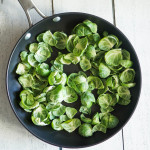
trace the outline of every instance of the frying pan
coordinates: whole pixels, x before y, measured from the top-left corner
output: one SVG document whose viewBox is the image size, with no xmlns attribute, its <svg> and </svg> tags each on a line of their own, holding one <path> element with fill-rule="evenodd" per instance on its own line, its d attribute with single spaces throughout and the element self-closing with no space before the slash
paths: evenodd
<svg viewBox="0 0 150 150">
<path fill-rule="evenodd" d="M 7 87 L 7 92 L 10 103 L 13 110 L 16 116 L 25 128 L 35 136 L 40 139 L 50 144 L 62 147 L 77 148 L 82 147 L 86 147 L 94 145 L 102 142 L 113 136 L 115 134 L 125 125 L 130 118 L 134 111 L 138 102 L 139 97 L 141 88 L 141 71 L 139 61 L 135 51 L 131 44 L 125 35 L 118 29 L 113 25 L 105 20 L 99 17 L 90 14 L 74 12 L 66 13 L 62 13 L 47 17 L 35 6 L 31 0 L 19 0 L 19 1 L 23 8 L 27 16 L 29 23 L 30 27 L 22 36 L 17 43 L 12 52 L 8 64 L 6 81 Z M 71 34 L 73 27 L 77 24 L 81 22 L 86 19 L 88 19 L 94 22 L 98 25 L 98 33 L 102 33 L 104 31 L 109 31 L 107 32 L 115 35 L 123 42 L 122 47 L 130 52 L 131 56 L 131 60 L 133 61 L 133 67 L 136 71 L 136 75 L 135 79 L 136 85 L 135 87 L 131 89 L 131 94 L 132 96 L 130 104 L 126 106 L 116 105 L 113 114 L 117 116 L 120 121 L 118 125 L 113 129 L 108 130 L 106 134 L 100 132 L 94 133 L 93 137 L 85 138 L 80 136 L 77 131 L 70 134 L 64 131 L 55 131 L 49 126 L 40 127 L 33 124 L 30 118 L 31 114 L 24 111 L 19 105 L 19 92 L 21 89 L 21 87 L 17 80 L 18 77 L 15 72 L 16 67 L 20 60 L 19 57 L 20 52 L 24 50 L 29 43 L 35 42 L 35 37 L 39 34 L 47 30 L 51 30 L 52 32 L 59 31 L 63 31 L 68 34 Z M 29 10 L 34 8 L 44 19 L 32 26 L 32 21 L 30 17 Z M 68 73 L 70 73 L 78 71 L 78 68 L 70 66 L 66 66 L 68 67 L 64 70 Z M 56 58 L 55 48 L 52 60 Z"/>
</svg>

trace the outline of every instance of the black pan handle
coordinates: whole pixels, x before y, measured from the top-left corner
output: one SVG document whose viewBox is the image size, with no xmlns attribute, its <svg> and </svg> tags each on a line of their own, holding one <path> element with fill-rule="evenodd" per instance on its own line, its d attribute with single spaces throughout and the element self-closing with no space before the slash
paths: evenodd
<svg viewBox="0 0 150 150">
<path fill-rule="evenodd" d="M 27 17 L 29 25 L 30 28 L 33 24 L 29 11 L 32 9 L 35 9 L 36 11 L 41 17 L 46 18 L 46 17 L 35 5 L 32 1 L 33 0 L 18 0 L 20 4 L 24 10 L 25 13 Z"/>
</svg>

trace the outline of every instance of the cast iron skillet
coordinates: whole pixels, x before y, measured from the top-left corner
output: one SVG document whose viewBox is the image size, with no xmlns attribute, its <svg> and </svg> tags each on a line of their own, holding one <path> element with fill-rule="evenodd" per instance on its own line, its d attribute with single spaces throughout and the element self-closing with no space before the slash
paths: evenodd
<svg viewBox="0 0 150 150">
<path fill-rule="evenodd" d="M 32 26 L 25 32 L 17 43 L 11 54 L 8 65 L 7 72 L 7 77 L 6 81 L 7 87 L 7 91 L 10 103 L 13 110 L 19 120 L 26 129 L 38 138 L 50 144 L 62 147 L 68 147 L 73 148 L 86 147 L 94 145 L 102 142 L 106 140 L 118 132 L 127 122 L 133 113 L 136 107 L 139 98 L 141 87 L 141 71 L 139 61 L 134 49 L 129 41 L 122 32 L 113 25 L 105 20 L 96 16 L 90 14 L 82 13 L 76 13 L 73 12 L 69 13 L 63 13 L 51 16 L 46 18 Z M 85 138 L 80 136 L 77 131 L 70 134 L 64 131 L 54 131 L 50 126 L 40 127 L 33 124 L 30 118 L 31 114 L 24 111 L 19 105 L 19 92 L 21 89 L 21 87 L 17 80 L 18 77 L 15 72 L 16 67 L 20 60 L 19 57 L 20 52 L 25 49 L 28 44 L 34 42 L 37 35 L 47 30 L 51 30 L 52 32 L 57 31 L 63 31 L 68 34 L 70 34 L 73 27 L 77 24 L 81 22 L 86 19 L 88 19 L 94 22 L 99 26 L 98 31 L 100 34 L 104 31 L 108 31 L 108 32 L 117 36 L 123 43 L 122 48 L 126 49 L 130 52 L 133 63 L 133 67 L 136 71 L 136 75 L 135 79 L 136 85 L 135 87 L 131 89 L 132 98 L 131 99 L 131 103 L 127 106 L 123 106 L 117 105 L 113 114 L 117 116 L 120 121 L 117 127 L 113 128 L 115 129 L 108 130 L 106 134 L 100 132 L 94 133 L 93 137 Z M 35 6 L 33 4 L 30 0 L 19 0 L 27 15 L 31 26 L 32 24 L 28 10 Z M 78 71 L 78 68 L 74 68 L 71 66 L 69 66 L 64 70 L 68 73 L 70 73 Z M 59 15 L 60 21 L 56 22 L 52 21 L 59 19 L 59 18 L 56 19 Z M 56 57 L 54 49 L 53 59 Z M 44 15 L 36 8 L 39 14 Z M 79 107 L 76 103 L 74 107 Z M 30 33 L 31 37 L 27 34 Z"/>
</svg>

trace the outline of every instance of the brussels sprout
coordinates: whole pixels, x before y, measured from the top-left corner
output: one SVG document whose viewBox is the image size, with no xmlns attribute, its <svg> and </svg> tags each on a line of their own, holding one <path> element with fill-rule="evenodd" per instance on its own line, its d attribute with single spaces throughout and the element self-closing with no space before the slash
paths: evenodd
<svg viewBox="0 0 150 150">
<path fill-rule="evenodd" d="M 51 120 L 55 119 L 57 117 L 53 115 L 52 111 L 49 111 L 48 114 L 48 118 Z"/>
<path fill-rule="evenodd" d="M 79 75 L 83 75 L 86 79 L 87 77 L 86 73 L 82 72 L 84 71 L 79 71 L 78 74 Z"/>
<path fill-rule="evenodd" d="M 130 92 L 128 88 L 124 86 L 119 86 L 117 90 L 119 97 L 124 98 L 122 99 L 128 100 L 132 97 L 131 96 Z"/>
<path fill-rule="evenodd" d="M 86 58 L 86 56 L 82 56 L 80 62 L 80 66 L 83 71 L 86 71 L 90 69 L 91 68 L 91 64 L 89 60 L 89 59 Z"/>
<path fill-rule="evenodd" d="M 100 35 L 97 33 L 93 34 L 91 34 L 87 36 L 88 40 L 88 43 L 92 45 L 97 46 L 97 45 L 100 40 Z"/>
<path fill-rule="evenodd" d="M 34 54 L 29 54 L 27 59 L 29 64 L 33 67 L 37 67 L 39 63 L 37 63 L 39 62 L 35 59 Z"/>
<path fill-rule="evenodd" d="M 112 75 L 114 76 L 109 77 L 106 82 L 107 82 L 107 86 L 112 88 L 113 89 L 117 89 L 119 86 L 119 79 L 117 75 Z"/>
<path fill-rule="evenodd" d="M 72 119 L 75 115 L 77 112 L 78 111 L 74 108 L 68 107 L 66 109 L 66 114 L 69 119 Z"/>
<path fill-rule="evenodd" d="M 84 137 L 88 137 L 93 135 L 92 126 L 90 124 L 84 123 L 79 127 L 79 134 Z"/>
<path fill-rule="evenodd" d="M 100 89 L 104 89 L 104 86 L 101 80 L 100 79 L 100 78 L 93 76 L 89 76 L 87 79 L 89 87 L 89 90 Z"/>
<path fill-rule="evenodd" d="M 116 116 L 109 114 L 104 115 L 101 119 L 101 124 L 105 125 L 106 127 L 107 128 L 111 128 L 109 129 L 116 127 L 119 122 L 118 118 Z"/>
<path fill-rule="evenodd" d="M 38 43 L 31 43 L 29 46 L 29 51 L 34 54 L 35 54 L 38 49 Z"/>
<path fill-rule="evenodd" d="M 58 57 L 57 56 L 56 61 L 62 64 L 70 65 L 71 64 L 71 60 L 65 59 L 64 56 L 65 58 L 65 54 L 61 54 L 61 52 Z"/>
<path fill-rule="evenodd" d="M 69 61 L 74 64 L 76 64 L 80 61 L 80 57 L 79 56 L 75 56 L 73 53 L 69 53 L 65 55 L 64 58 L 65 59 Z"/>
<path fill-rule="evenodd" d="M 122 86 L 127 86 L 125 87 L 131 88 L 135 86 L 137 84 L 135 83 L 130 83 L 124 84 L 126 83 L 121 83 Z"/>
<path fill-rule="evenodd" d="M 51 70 L 52 72 L 58 70 L 56 71 L 63 72 L 63 65 L 57 61 L 56 60 L 53 62 L 51 62 L 53 66 L 52 65 Z"/>
<path fill-rule="evenodd" d="M 118 104 L 123 105 L 128 105 L 131 101 L 132 100 L 128 99 L 119 98 Z"/>
<path fill-rule="evenodd" d="M 31 66 L 27 63 L 19 63 L 16 70 L 16 73 L 20 75 L 27 74 L 31 68 Z"/>
<path fill-rule="evenodd" d="M 122 53 L 120 49 L 115 49 L 108 51 L 105 55 L 105 60 L 108 65 L 114 66 L 118 66 L 119 65 L 121 60 L 122 60 Z"/>
<path fill-rule="evenodd" d="M 81 124 L 81 122 L 78 118 L 74 118 L 69 120 L 68 120 L 62 123 L 61 125 L 63 128 L 65 130 L 70 133 L 77 129 Z"/>
<path fill-rule="evenodd" d="M 123 60 L 130 60 L 130 54 L 127 50 L 124 49 L 122 50 Z"/>
<path fill-rule="evenodd" d="M 105 37 L 100 40 L 98 45 L 101 50 L 107 51 L 113 48 L 115 44 L 118 44 L 119 42 L 118 38 L 115 36 L 113 35 L 109 35 Z"/>
<path fill-rule="evenodd" d="M 59 49 L 65 49 L 67 40 L 67 35 L 63 32 L 55 32 L 54 35 L 55 40 L 56 38 L 56 42 L 55 47 Z"/>
<path fill-rule="evenodd" d="M 88 45 L 85 51 L 85 56 L 89 59 L 91 59 L 95 57 L 96 55 L 95 47 L 91 45 Z"/>
<path fill-rule="evenodd" d="M 52 85 L 59 85 L 60 84 L 65 85 L 67 80 L 67 75 L 64 73 L 62 73 L 57 71 L 53 71 L 55 72 L 51 72 L 48 78 L 49 84 Z"/>
<path fill-rule="evenodd" d="M 99 95 L 99 96 L 97 100 L 97 102 L 102 108 L 106 108 L 110 106 L 114 106 L 117 102 L 117 99 L 115 97 L 111 98 L 113 97 L 109 94 L 103 94 Z"/>
<path fill-rule="evenodd" d="M 100 94 L 98 95 L 103 94 L 104 94 L 110 89 L 108 87 L 105 79 L 102 79 L 103 85 L 104 85 L 104 89 L 98 89 L 97 94 Z"/>
<path fill-rule="evenodd" d="M 32 122 L 36 125 L 41 126 L 45 126 L 50 124 L 50 122 L 48 118 L 48 113 L 44 105 L 40 104 L 35 110 L 34 108 L 31 118 Z"/>
<path fill-rule="evenodd" d="M 61 85 L 59 85 L 55 87 L 47 93 L 47 99 L 48 101 L 57 102 L 62 102 L 65 98 L 65 93 L 66 91 L 64 86 L 60 84 Z"/>
<path fill-rule="evenodd" d="M 122 67 L 128 68 L 132 67 L 133 63 L 132 61 L 128 60 L 121 60 L 120 63 L 120 65 L 124 66 Z"/>
<path fill-rule="evenodd" d="M 94 101 L 95 104 L 95 99 L 94 95 L 90 92 L 86 91 L 88 92 L 83 93 L 81 96 L 81 103 L 82 105 L 88 107 L 86 108 L 90 108 L 92 105 Z"/>
<path fill-rule="evenodd" d="M 26 62 L 27 61 L 27 57 L 28 55 L 27 51 L 23 51 L 20 53 L 20 57 L 21 61 Z"/>
<path fill-rule="evenodd" d="M 53 52 L 53 51 L 50 45 L 46 43 L 42 42 L 38 43 L 38 49 L 42 47 L 43 48 L 47 50 L 48 51 Z M 50 55 L 46 56 L 49 57 L 49 56 Z"/>
<path fill-rule="evenodd" d="M 18 78 L 19 83 L 24 87 L 22 88 L 25 88 L 32 87 L 33 83 L 33 76 L 30 74 L 25 74 L 21 76 Z"/>
<path fill-rule="evenodd" d="M 39 94 L 39 95 L 35 97 L 35 100 L 39 102 L 45 102 L 46 100 L 46 93 L 43 93 Z"/>
<path fill-rule="evenodd" d="M 74 41 L 76 38 L 76 41 L 78 37 L 79 38 L 77 35 L 73 34 L 74 35 L 70 35 L 67 40 L 66 47 L 66 48 L 69 52 L 73 52 L 74 47 L 75 47 Z"/>
<path fill-rule="evenodd" d="M 113 109 L 115 108 L 110 107 L 112 106 L 109 106 L 105 107 L 101 107 L 100 110 L 102 113 L 109 113 L 115 110 Z"/>
<path fill-rule="evenodd" d="M 99 113 L 97 113 L 99 112 L 95 113 L 92 119 L 92 125 L 95 125 L 100 123 L 99 118 Z"/>
<path fill-rule="evenodd" d="M 58 131 L 63 130 L 63 126 L 62 128 L 60 119 L 54 119 L 51 124 L 51 125 L 53 129 Z"/>
<path fill-rule="evenodd" d="M 90 70 L 92 75 L 95 76 L 99 76 L 99 70 L 94 68 L 91 68 Z"/>
<path fill-rule="evenodd" d="M 100 63 L 104 61 L 104 57 L 105 51 L 99 51 L 94 58 L 94 62 L 92 63 L 95 63 L 99 66 Z M 93 65 L 93 67 L 94 67 L 94 66 Z M 98 67 L 97 68 L 98 70 Z"/>
<path fill-rule="evenodd" d="M 91 114 L 91 108 L 87 108 L 86 106 L 81 106 L 79 110 L 79 112 L 83 113 L 84 114 Z"/>
<path fill-rule="evenodd" d="M 125 69 L 120 75 L 120 79 L 122 83 L 128 83 L 133 82 L 135 76 L 135 72 L 134 69 L 132 69 L 128 68 L 130 69 Z"/>
<path fill-rule="evenodd" d="M 53 115 L 58 117 L 59 116 L 63 115 L 66 111 L 66 106 L 64 106 L 60 104 L 61 105 L 58 105 L 54 108 L 52 110 Z M 58 106 L 59 106 L 59 107 L 58 108 Z"/>
<path fill-rule="evenodd" d="M 78 93 L 82 93 L 87 91 L 88 89 L 88 83 L 85 77 L 81 75 L 80 75 L 74 78 L 75 87 L 74 85 L 74 90 Z"/>
<path fill-rule="evenodd" d="M 42 75 L 40 76 L 45 77 L 49 75 L 50 74 L 49 65 L 45 63 L 41 63 L 43 64 L 39 64 L 36 68 L 36 70 L 37 74 Z"/>
<path fill-rule="evenodd" d="M 77 101 L 78 97 L 78 96 L 74 90 L 75 89 L 68 87 L 70 86 L 66 86 L 66 93 L 64 101 L 68 103 L 72 103 L 76 101 Z"/>
<path fill-rule="evenodd" d="M 83 24 L 84 24 L 88 27 L 89 27 L 90 30 L 94 33 L 98 32 L 97 31 L 97 25 L 89 20 L 85 20 L 84 22 L 83 20 Z"/>
<path fill-rule="evenodd" d="M 47 57 L 48 59 L 51 55 L 51 54 L 50 50 L 46 47 L 41 46 L 41 48 L 40 46 L 34 56 L 37 61 L 41 63 L 47 60 Z"/>
<path fill-rule="evenodd" d="M 83 52 L 84 54 L 86 47 L 87 49 L 88 41 L 86 37 L 84 38 L 82 38 L 78 40 L 77 44 L 76 44 L 74 49 L 73 50 L 73 54 L 77 56 L 79 56 L 83 55 Z"/>
<path fill-rule="evenodd" d="M 74 87 L 74 81 L 73 83 L 74 78 L 78 76 L 78 74 L 76 73 L 72 73 L 68 76 L 67 81 L 67 85 L 72 88 Z"/>
<path fill-rule="evenodd" d="M 80 115 L 81 121 L 82 121 L 86 123 L 91 123 L 93 121 L 91 119 L 84 116 L 84 114 L 82 114 Z"/>
<path fill-rule="evenodd" d="M 103 63 L 100 63 L 99 68 L 99 76 L 102 78 L 107 78 L 110 74 L 111 70 Z"/>
<path fill-rule="evenodd" d="M 30 110 L 35 108 L 39 106 L 39 102 L 35 101 L 35 99 L 34 99 L 32 91 L 28 90 L 23 90 L 22 92 L 21 90 L 20 96 L 21 102 L 20 100 L 20 105 L 24 110 L 28 112 Z"/>
<path fill-rule="evenodd" d="M 43 37 L 44 33 L 42 33 L 38 35 L 36 39 L 37 39 L 38 42 L 43 42 Z"/>
<path fill-rule="evenodd" d="M 73 34 L 74 32 L 77 36 L 81 37 L 82 36 L 86 36 L 90 34 L 92 34 L 92 33 L 89 27 L 88 28 L 85 24 L 79 23 L 81 24 L 76 25 L 73 30 Z"/>
<path fill-rule="evenodd" d="M 107 128 L 106 127 L 106 126 L 100 123 L 101 124 L 96 124 L 93 128 L 93 130 L 92 128 L 93 133 L 99 131 L 104 132 L 102 133 L 106 133 Z"/>
<path fill-rule="evenodd" d="M 60 122 L 63 122 L 68 120 L 70 119 L 66 116 L 68 115 L 61 115 L 60 118 Z"/>
<path fill-rule="evenodd" d="M 57 42 L 55 38 L 51 32 L 49 31 L 51 30 L 47 31 L 43 34 L 43 41 L 51 46 L 55 46 Z"/>
</svg>

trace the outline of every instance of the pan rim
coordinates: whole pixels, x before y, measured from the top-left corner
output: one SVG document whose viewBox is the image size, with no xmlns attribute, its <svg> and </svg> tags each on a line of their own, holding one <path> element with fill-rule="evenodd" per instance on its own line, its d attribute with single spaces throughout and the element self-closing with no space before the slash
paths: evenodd
<svg viewBox="0 0 150 150">
<path fill-rule="evenodd" d="M 142 76 L 141 69 L 138 57 L 135 50 L 132 45 L 128 39 L 123 33 L 123 32 L 118 29 L 118 28 L 108 21 L 98 16 L 92 14 L 80 12 L 67 12 L 63 13 L 59 13 L 48 17 L 43 19 L 35 24 L 25 31 L 16 43 L 16 44 L 12 50 L 12 51 L 9 57 L 7 66 L 6 71 L 6 79 L 5 77 L 6 86 L 7 96 L 11 107 L 15 115 L 19 121 L 23 126 L 25 128 L 33 135 L 42 141 L 52 145 L 55 146 L 66 148 L 83 148 L 93 146 L 102 143 L 107 140 L 114 136 L 115 135 L 125 126 L 132 116 L 135 111 L 136 108 L 138 104 L 141 93 L 142 83 Z M 98 142 L 96 142 L 93 144 L 86 145 L 80 146 L 68 146 L 54 143 L 44 139 L 34 133 L 34 132 L 27 128 L 27 127 L 19 117 L 16 112 L 15 109 L 12 104 L 12 101 L 9 94 L 8 83 L 8 73 L 11 60 L 12 57 L 14 53 L 17 46 L 25 34 L 29 32 L 32 28 L 41 23 L 45 20 L 59 16 L 70 15 L 74 15 L 72 14 L 81 15 L 88 15 L 92 17 L 95 17 L 101 20 L 114 27 L 118 32 L 124 36 L 127 41 L 131 46 L 133 51 L 134 51 L 135 57 L 137 58 L 137 62 L 139 67 L 140 78 L 139 85 L 139 93 L 138 98 L 136 104 L 135 104 L 132 112 L 128 118 L 121 127 L 118 127 L 116 131 L 110 136 L 109 136 L 103 140 Z"/>
</svg>

